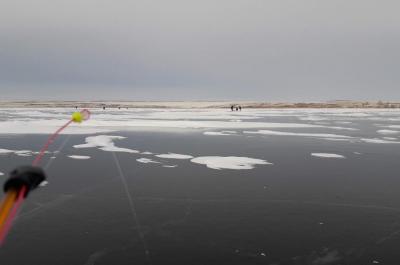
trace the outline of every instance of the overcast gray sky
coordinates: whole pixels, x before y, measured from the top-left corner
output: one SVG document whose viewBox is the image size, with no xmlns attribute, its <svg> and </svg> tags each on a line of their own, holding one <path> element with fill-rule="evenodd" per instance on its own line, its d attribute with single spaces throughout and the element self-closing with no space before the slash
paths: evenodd
<svg viewBox="0 0 400 265">
<path fill-rule="evenodd" d="M 141 100 L 237 100 L 298 101 L 342 99 L 371 99 L 400 100 L 400 1 L 394 0 L 162 0 L 0 0 L 0 99 L 70 99 L 83 100 L 112 99 Z"/>
</svg>

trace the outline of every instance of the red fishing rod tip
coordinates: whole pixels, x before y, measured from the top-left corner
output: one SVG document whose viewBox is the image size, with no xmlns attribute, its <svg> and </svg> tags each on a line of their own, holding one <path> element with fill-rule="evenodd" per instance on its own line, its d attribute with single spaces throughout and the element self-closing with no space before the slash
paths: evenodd
<svg viewBox="0 0 400 265">
<path fill-rule="evenodd" d="M 81 114 L 84 121 L 85 119 L 85 121 L 89 119 L 91 115 L 90 111 L 88 109 L 84 109 L 80 112 Z"/>
</svg>

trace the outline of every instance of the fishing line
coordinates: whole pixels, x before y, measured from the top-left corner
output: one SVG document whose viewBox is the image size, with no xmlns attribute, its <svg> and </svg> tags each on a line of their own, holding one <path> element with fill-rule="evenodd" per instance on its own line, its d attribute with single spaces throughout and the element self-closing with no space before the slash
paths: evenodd
<svg viewBox="0 0 400 265">
<path fill-rule="evenodd" d="M 140 223 L 134 201 L 129 190 L 126 178 L 123 172 L 116 154 L 114 153 L 116 152 L 112 152 L 112 155 L 123 185 L 125 193 L 127 197 L 131 212 L 135 223 L 138 229 L 137 229 L 139 237 L 142 243 L 146 258 L 149 264 L 151 264 L 151 262 L 150 253 L 148 248 L 144 237 L 144 233 L 142 232 L 142 228 Z"/>
<path fill-rule="evenodd" d="M 51 135 L 45 143 L 44 145 L 35 159 L 32 163 L 32 166 L 37 166 L 41 161 L 44 155 L 48 149 L 50 145 L 51 144 L 52 144 L 56 137 L 69 125 L 75 120 L 72 119 L 70 120 L 56 131 L 55 133 Z"/>
<path fill-rule="evenodd" d="M 70 138 L 71 135 L 68 135 L 60 145 L 56 151 L 54 151 L 54 153 L 59 154 L 64 148 Z M 49 159 L 47 163 L 44 167 L 45 170 L 49 169 L 53 162 L 58 156 L 57 154 L 54 159 Z M 3 240 L 0 235 L 0 243 Z M 0 223 L 2 223 L 1 219 L 0 218 Z M 16 219 L 18 218 L 14 218 L 14 222 Z M 11 217 L 11 213 L 9 218 L 10 219 Z M 1 232 L 1 228 L 0 226 L 0 230 Z M 21 208 L 20 211 L 22 208 L 21 206 Z M 0 211 L 1 213 L 1 209 Z"/>
<path fill-rule="evenodd" d="M 21 166 L 13 170 L 10 174 L 11 175 L 4 185 L 4 189 L 6 195 L 0 207 L 0 247 L 4 242 L 4 240 L 10 229 L 14 219 L 17 215 L 23 201 L 27 196 L 30 191 L 36 188 L 47 179 L 46 178 L 43 169 L 38 167 L 49 147 L 52 144 L 59 134 L 73 122 L 79 123 L 85 120 L 88 120 L 90 116 L 90 112 L 85 109 L 80 112 L 74 112 L 70 120 L 54 132 L 47 140 L 33 161 L 31 166 Z M 67 138 L 60 147 L 64 147 L 69 138 Z M 53 162 L 49 161 L 47 167 Z"/>
<path fill-rule="evenodd" d="M 48 170 L 54 161 L 55 160 L 56 160 L 60 153 L 64 148 L 71 137 L 71 135 L 68 135 L 60 145 L 59 148 L 53 153 L 56 153 L 55 158 L 52 159 L 50 158 L 44 167 L 45 170 Z"/>
</svg>

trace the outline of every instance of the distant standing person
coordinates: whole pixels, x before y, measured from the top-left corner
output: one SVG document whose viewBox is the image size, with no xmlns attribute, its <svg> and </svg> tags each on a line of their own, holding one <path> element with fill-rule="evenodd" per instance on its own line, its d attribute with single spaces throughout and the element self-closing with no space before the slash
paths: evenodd
<svg viewBox="0 0 400 265">
<path fill-rule="evenodd" d="M 240 107 L 239 105 L 239 111 L 243 110 L 242 109 L 241 105 Z"/>
<path fill-rule="evenodd" d="M 103 110 L 105 110 L 105 106 L 103 106 Z"/>
<path fill-rule="evenodd" d="M 231 111 L 234 111 L 234 106 L 232 104 L 231 108 Z"/>
</svg>

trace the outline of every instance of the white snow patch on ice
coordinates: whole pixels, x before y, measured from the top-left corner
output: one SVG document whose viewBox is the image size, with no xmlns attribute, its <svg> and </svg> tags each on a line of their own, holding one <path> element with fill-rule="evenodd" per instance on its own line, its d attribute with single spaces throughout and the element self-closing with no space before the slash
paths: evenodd
<svg viewBox="0 0 400 265">
<path fill-rule="evenodd" d="M 65 124 L 65 120 L 60 120 L 44 119 L 42 120 L 36 120 L 28 121 L 24 120 L 2 121 L 0 123 L 0 134 L 50 134 Z M 112 129 L 101 128 L 100 126 L 89 126 L 84 123 L 80 124 L 72 124 L 67 128 L 59 134 L 84 134 L 105 133 L 113 131 Z"/>
<path fill-rule="evenodd" d="M 176 165 L 163 165 L 163 167 L 168 168 L 174 168 L 178 166 Z"/>
<path fill-rule="evenodd" d="M 224 110 L 218 109 L 209 109 L 205 110 L 193 109 L 169 109 L 165 110 L 153 109 L 132 109 L 128 111 L 121 111 L 109 109 L 105 111 L 93 109 L 91 119 L 81 124 L 72 124 L 65 130 L 60 133 L 65 134 L 83 134 L 106 133 L 120 130 L 127 131 L 132 131 L 144 129 L 149 130 L 159 130 L 165 128 L 178 129 L 260 129 L 283 128 L 325 128 L 341 130 L 357 130 L 353 128 L 335 127 L 321 125 L 301 123 L 276 123 L 261 121 L 253 121 L 256 119 L 273 116 L 294 117 L 299 116 L 320 116 L 324 119 L 328 115 L 333 117 L 328 120 L 333 120 L 338 116 L 344 115 L 357 116 L 360 110 L 355 110 L 351 112 L 344 112 L 337 110 L 329 111 L 321 110 L 308 110 L 290 109 L 286 110 L 260 109 L 248 110 L 243 113 L 229 113 Z M 70 117 L 71 109 L 65 108 L 6 109 L 2 108 L 0 111 L 7 119 L 0 122 L 0 134 L 48 134 L 52 133 L 66 122 Z"/>
<path fill-rule="evenodd" d="M 151 155 L 154 153 L 147 151 L 143 152 L 141 154 L 147 155 Z"/>
<path fill-rule="evenodd" d="M 393 137 L 383 137 L 383 139 L 391 141 L 394 141 L 399 140 L 397 138 Z"/>
<path fill-rule="evenodd" d="M 360 129 L 347 127 L 333 126 L 322 126 L 322 127 L 338 130 L 344 130 L 353 131 L 357 131 Z"/>
<path fill-rule="evenodd" d="M 244 129 L 267 128 L 317 128 L 330 127 L 321 125 L 317 125 L 294 123 L 280 123 L 258 122 L 238 122 L 207 120 L 153 120 L 135 119 L 119 120 L 114 117 L 108 120 L 95 119 L 89 120 L 84 123 L 77 125 L 74 124 L 62 131 L 61 134 L 85 134 L 106 133 L 119 130 L 128 131 L 132 131 L 139 130 L 144 128 L 153 130 L 157 130 L 165 128 L 178 129 L 229 129 L 240 128 Z M 64 120 L 44 120 L 26 121 L 0 121 L 0 134 L 50 134 L 63 125 Z M 332 127 L 332 129 L 345 129 L 338 127 Z"/>
<path fill-rule="evenodd" d="M 221 132 L 215 132 L 210 131 L 202 133 L 205 135 L 218 136 L 227 136 L 232 134 Z"/>
<path fill-rule="evenodd" d="M 382 129 L 384 130 L 380 130 L 376 131 L 380 134 L 389 135 L 397 134 L 400 133 L 400 131 L 392 130 Z"/>
<path fill-rule="evenodd" d="M 329 118 L 318 116 L 308 116 L 304 117 L 299 117 L 299 120 L 308 121 L 321 121 L 330 120 Z"/>
<path fill-rule="evenodd" d="M 86 144 L 74 145 L 74 148 L 92 148 L 97 147 L 100 149 L 104 151 L 118 152 L 135 153 L 139 153 L 139 151 L 133 149 L 123 148 L 115 146 L 113 140 L 117 140 L 124 139 L 126 138 L 121 136 L 101 135 L 96 135 L 98 136 L 92 136 L 86 137 L 85 142 L 86 140 Z"/>
<path fill-rule="evenodd" d="M 160 162 L 152 160 L 153 159 L 145 158 L 138 158 L 140 159 L 136 159 L 136 161 L 142 163 L 147 163 L 145 164 L 150 163 L 155 163 L 159 164 Z"/>
<path fill-rule="evenodd" d="M 38 154 L 39 152 L 28 150 L 14 150 L 4 149 L 0 149 L 0 155 L 13 154 L 17 155 L 18 156 L 27 157 L 31 156 L 35 154 Z M 51 152 L 47 151 L 45 153 L 47 154 Z"/>
<path fill-rule="evenodd" d="M 337 124 L 352 124 L 352 122 L 350 121 L 336 121 Z"/>
<path fill-rule="evenodd" d="M 335 134 L 317 133 L 305 133 L 285 132 L 281 131 L 263 130 L 259 130 L 257 131 L 244 131 L 244 133 L 249 134 L 258 134 L 269 135 L 288 136 L 296 136 L 311 137 L 330 138 L 339 138 L 350 139 L 354 137 L 348 136 Z"/>
<path fill-rule="evenodd" d="M 104 146 L 106 147 L 101 147 L 98 149 L 105 151 L 113 152 L 117 152 L 134 153 L 139 153 L 139 151 L 137 150 L 126 148 L 119 147 L 113 146 Z"/>
<path fill-rule="evenodd" d="M 351 139 L 343 138 L 323 138 L 324 140 L 333 141 L 344 141 L 348 142 L 349 141 L 353 141 Z"/>
<path fill-rule="evenodd" d="M 378 125 L 378 126 L 392 129 L 400 129 L 400 125 Z"/>
<path fill-rule="evenodd" d="M 319 157 L 324 158 L 338 158 L 342 159 L 346 157 L 345 156 L 337 154 L 329 153 L 311 153 L 311 156 Z"/>
<path fill-rule="evenodd" d="M 223 136 L 232 135 L 238 133 L 235 131 L 221 131 L 217 132 L 213 131 L 209 131 L 202 133 L 205 135 L 219 136 Z"/>
<path fill-rule="evenodd" d="M 190 159 L 194 157 L 190 155 L 180 154 L 173 153 L 169 153 L 167 154 L 162 154 L 156 155 L 156 157 L 170 159 Z"/>
<path fill-rule="evenodd" d="M 5 174 L 2 172 L 0 172 L 0 176 L 3 176 Z"/>
<path fill-rule="evenodd" d="M 382 139 L 376 138 L 361 138 L 360 140 L 367 143 L 385 144 L 400 144 L 400 142 L 398 141 L 390 141 Z"/>
<path fill-rule="evenodd" d="M 14 152 L 16 155 L 25 157 L 32 156 L 33 152 L 29 150 L 19 150 Z"/>
<path fill-rule="evenodd" d="M 88 156 L 76 155 L 70 155 L 67 157 L 74 159 L 83 159 L 81 160 L 85 159 L 89 159 L 92 157 Z"/>
<path fill-rule="evenodd" d="M 191 159 L 191 162 L 205 165 L 209 168 L 218 170 L 223 169 L 232 169 L 236 170 L 249 169 L 253 169 L 255 165 L 273 165 L 265 160 L 246 157 L 226 156 L 228 157 L 218 156 L 204 156 L 202 157 L 198 157 Z"/>
<path fill-rule="evenodd" d="M 14 150 L 4 149 L 0 149 L 0 154 L 8 154 L 16 152 Z"/>
</svg>

